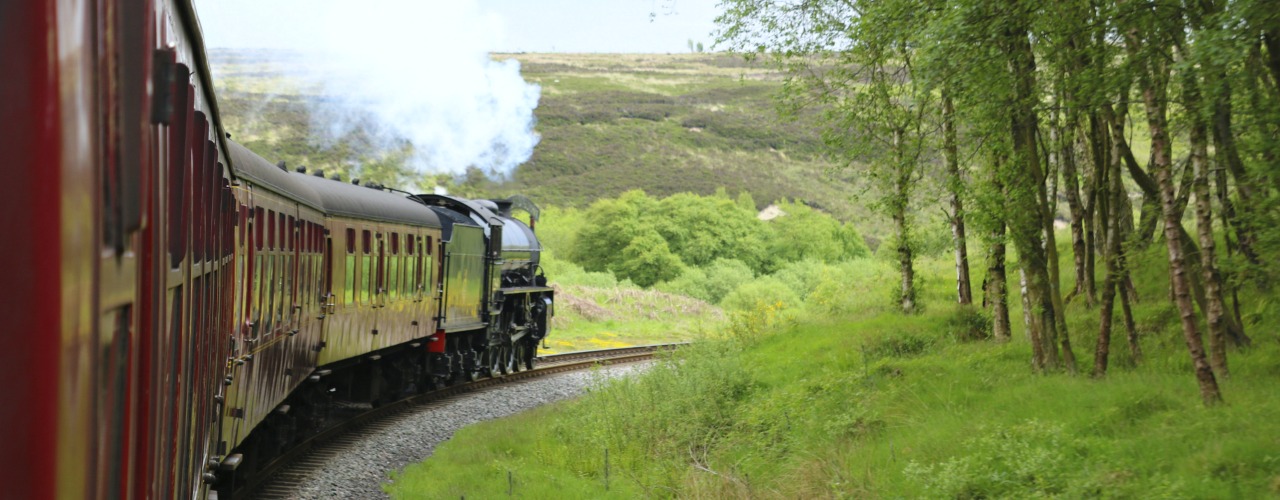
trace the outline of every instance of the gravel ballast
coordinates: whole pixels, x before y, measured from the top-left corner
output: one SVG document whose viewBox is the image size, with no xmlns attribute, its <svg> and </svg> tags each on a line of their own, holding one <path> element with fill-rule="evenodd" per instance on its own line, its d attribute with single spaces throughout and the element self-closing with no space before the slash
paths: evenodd
<svg viewBox="0 0 1280 500">
<path fill-rule="evenodd" d="M 593 383 L 602 379 L 629 375 L 649 367 L 649 361 L 608 367 L 589 371 L 575 371 L 506 384 L 475 393 L 466 394 L 396 417 L 387 425 L 379 425 L 379 430 L 365 430 L 342 455 L 326 464 L 321 470 L 304 478 L 290 497 L 310 499 L 333 498 L 387 498 L 381 486 L 389 481 L 389 474 L 431 456 L 436 446 L 451 438 L 458 429 L 471 424 L 508 416 L 546 404 L 579 396 Z"/>
</svg>

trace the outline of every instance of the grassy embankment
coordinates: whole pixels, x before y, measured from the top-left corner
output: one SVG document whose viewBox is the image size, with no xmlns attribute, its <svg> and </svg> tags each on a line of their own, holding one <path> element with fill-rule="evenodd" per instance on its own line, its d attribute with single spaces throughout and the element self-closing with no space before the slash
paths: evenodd
<svg viewBox="0 0 1280 500">
<path fill-rule="evenodd" d="M 972 328 L 983 326 L 983 317 L 950 305 L 952 284 L 948 259 L 932 258 L 922 263 L 924 313 L 906 318 L 886 308 L 893 273 L 888 263 L 872 258 L 843 266 L 842 272 L 861 272 L 848 282 L 847 295 L 808 290 L 805 306 L 782 311 L 769 307 L 732 317 L 724 335 L 684 351 L 641 377 L 601 385 L 585 398 L 462 430 L 430 459 L 399 474 L 390 492 L 404 498 L 494 498 L 512 492 L 523 498 L 746 497 L 788 498 L 885 497 L 1005 497 L 1254 498 L 1280 495 L 1280 400 L 1275 390 L 1280 371 L 1279 315 L 1273 296 L 1245 293 L 1244 313 L 1256 345 L 1232 352 L 1232 378 L 1221 381 L 1227 405 L 1202 408 L 1173 307 L 1166 298 L 1167 270 L 1157 245 L 1131 261 L 1144 263 L 1134 274 L 1143 299 L 1135 311 L 1146 359 L 1133 367 L 1121 336 L 1113 347 L 1112 370 L 1104 380 L 1058 373 L 1037 376 L 1029 368 L 1030 349 L 1021 332 L 1021 307 L 1012 303 L 1016 338 L 1007 344 L 967 339 Z M 1098 314 L 1077 300 L 1068 307 L 1069 323 L 1082 373 L 1088 373 Z M 607 492 L 604 460 L 609 455 Z"/>
</svg>

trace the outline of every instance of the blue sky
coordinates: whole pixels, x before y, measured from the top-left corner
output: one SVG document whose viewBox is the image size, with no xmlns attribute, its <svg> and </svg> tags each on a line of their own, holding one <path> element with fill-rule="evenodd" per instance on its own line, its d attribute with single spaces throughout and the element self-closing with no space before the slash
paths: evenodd
<svg viewBox="0 0 1280 500">
<path fill-rule="evenodd" d="M 503 52 L 617 52 L 646 53 L 687 52 L 687 40 L 701 41 L 710 49 L 718 0 L 452 0 L 452 3 L 471 3 L 493 29 L 489 50 Z M 196 4 L 208 45 L 215 48 L 295 48 L 300 41 L 290 27 L 292 23 L 305 22 L 308 15 L 327 2 L 312 0 L 197 0 Z M 421 0 L 413 10 L 427 9 L 438 0 Z M 388 16 L 395 16 L 400 9 L 386 8 Z M 372 1 L 369 8 L 377 10 L 379 1 Z"/>
</svg>

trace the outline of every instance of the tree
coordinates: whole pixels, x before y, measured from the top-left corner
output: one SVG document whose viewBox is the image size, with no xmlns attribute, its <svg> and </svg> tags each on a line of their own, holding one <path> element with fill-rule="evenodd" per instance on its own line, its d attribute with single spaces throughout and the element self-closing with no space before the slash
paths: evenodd
<svg viewBox="0 0 1280 500">
<path fill-rule="evenodd" d="M 925 118 L 935 107 L 936 96 L 913 71 L 920 10 L 913 2 L 823 1 L 793 3 L 780 0 L 725 0 L 725 12 L 717 18 L 719 41 L 752 57 L 762 57 L 786 73 L 781 99 L 784 114 L 794 114 L 803 108 L 815 107 L 823 111 L 824 142 L 832 154 L 850 168 L 857 168 L 877 186 L 874 206 L 893 220 L 896 234 L 896 254 L 901 278 L 898 293 L 899 307 L 908 313 L 916 311 L 914 265 L 912 195 L 920 174 L 929 132 Z"/>
<path fill-rule="evenodd" d="M 628 279 L 642 287 L 647 287 L 659 282 L 672 279 L 680 275 L 684 269 L 684 265 L 680 258 L 672 253 L 661 235 L 651 228 L 645 228 L 621 251 L 621 260 L 616 263 L 613 269 L 620 277 Z"/>
<path fill-rule="evenodd" d="M 1177 202 L 1172 180 L 1171 144 L 1167 119 L 1167 91 L 1170 78 L 1169 55 L 1163 47 L 1172 45 L 1169 33 L 1183 29 L 1182 25 L 1166 26 L 1161 18 L 1148 9 L 1129 5 L 1129 24 L 1123 27 L 1125 45 L 1130 57 L 1136 61 L 1139 85 L 1146 114 L 1152 146 L 1152 166 L 1160 195 L 1165 240 L 1167 245 L 1174 298 L 1179 311 L 1185 340 L 1191 355 L 1202 398 L 1207 405 L 1219 402 L 1222 398 L 1213 372 L 1206 358 L 1192 300 L 1185 256 L 1181 242 L 1181 212 L 1177 210 Z"/>
</svg>

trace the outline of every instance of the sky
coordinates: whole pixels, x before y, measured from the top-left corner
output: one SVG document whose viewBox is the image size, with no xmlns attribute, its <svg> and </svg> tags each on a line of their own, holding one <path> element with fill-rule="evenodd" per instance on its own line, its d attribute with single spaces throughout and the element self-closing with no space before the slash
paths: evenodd
<svg viewBox="0 0 1280 500">
<path fill-rule="evenodd" d="M 489 28 L 487 34 L 488 50 L 495 52 L 593 52 L 616 53 L 676 53 L 688 51 L 688 41 L 701 42 L 710 50 L 718 0 L 421 0 L 424 7 L 439 1 L 473 4 Z M 196 5 L 208 46 L 212 48 L 295 48 L 304 41 L 287 25 L 291 21 L 300 21 L 321 2 L 314 0 L 197 0 Z M 364 2 L 375 10 L 378 1 Z M 394 8 L 384 15 L 395 16 Z"/>
</svg>

